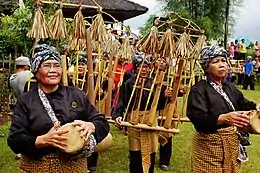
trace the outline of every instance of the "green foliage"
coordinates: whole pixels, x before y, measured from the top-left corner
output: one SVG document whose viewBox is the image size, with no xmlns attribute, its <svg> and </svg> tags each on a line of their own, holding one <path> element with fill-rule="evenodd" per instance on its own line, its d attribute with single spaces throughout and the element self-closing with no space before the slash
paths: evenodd
<svg viewBox="0 0 260 173">
<path fill-rule="evenodd" d="M 27 34 L 32 25 L 34 17 L 34 10 L 35 0 L 26 0 L 25 3 L 26 8 L 19 8 L 18 6 L 14 7 L 11 15 L 6 15 L 2 14 L 0 17 L 0 53 L 8 55 L 11 53 L 12 54 L 17 50 L 19 55 L 29 56 L 33 45 L 33 39 L 27 37 Z M 46 22 L 49 22 L 54 13 L 58 6 L 48 5 L 43 5 L 43 14 L 44 12 Z M 65 19 L 67 26 L 68 33 L 71 33 L 73 26 L 73 19 Z M 44 43 L 49 44 L 56 47 L 56 40 L 50 39 L 43 39 L 38 43 Z M 63 44 L 68 44 L 68 36 L 66 39 L 60 40 L 60 46 Z"/>
<path fill-rule="evenodd" d="M 151 27 L 152 29 L 154 18 L 155 20 L 156 16 L 155 14 L 151 15 L 150 15 L 144 26 L 144 27 L 139 28 L 140 30 L 140 34 L 143 36 L 147 35 L 150 31 Z"/>
<path fill-rule="evenodd" d="M 164 12 L 170 11 L 174 11 L 180 13 L 184 17 L 189 19 L 195 22 L 200 27 L 205 30 L 205 34 L 210 41 L 212 39 L 217 40 L 221 40 L 224 34 L 225 14 L 226 10 L 227 0 L 182 0 L 184 1 L 176 0 L 157 0 L 164 4 Z M 235 11 L 236 7 L 242 4 L 243 0 L 230 0 L 230 10 L 229 21 L 230 27 L 234 26 L 234 18 L 232 17 Z M 144 27 L 140 28 L 141 29 L 140 33 L 144 35 L 149 32 L 149 30 L 154 24 L 150 21 L 156 16 L 152 14 L 147 21 Z M 231 31 L 232 29 L 228 30 Z"/>
<path fill-rule="evenodd" d="M 26 55 L 30 48 L 31 48 L 32 44 L 31 40 L 26 36 L 27 33 L 32 21 L 32 10 L 28 8 L 18 8 L 14 10 L 13 14 L 9 16 L 7 15 L 2 15 L 0 18 L 0 52 L 5 53 L 13 53 L 15 48 L 14 45 L 18 46 L 19 52 Z"/>
</svg>

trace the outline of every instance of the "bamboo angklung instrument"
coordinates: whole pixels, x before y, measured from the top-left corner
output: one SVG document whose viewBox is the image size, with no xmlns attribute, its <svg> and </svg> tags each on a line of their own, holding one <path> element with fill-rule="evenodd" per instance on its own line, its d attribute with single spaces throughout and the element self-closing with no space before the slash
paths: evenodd
<svg viewBox="0 0 260 173">
<path fill-rule="evenodd" d="M 186 58 L 188 58 L 188 52 L 187 47 L 189 43 L 189 35 L 185 34 L 187 33 L 185 31 L 180 38 L 178 44 L 177 42 L 176 50 L 176 54 L 179 60 L 177 74 L 177 76 L 175 76 L 174 81 L 173 89 L 172 98 L 171 102 L 168 104 L 167 111 L 166 110 L 167 114 L 166 119 L 164 123 L 164 127 L 168 129 L 171 128 L 172 124 L 172 118 L 173 118 L 176 107 L 177 98 L 179 90 L 180 83 L 182 78 L 182 73 L 186 63 Z"/>
</svg>

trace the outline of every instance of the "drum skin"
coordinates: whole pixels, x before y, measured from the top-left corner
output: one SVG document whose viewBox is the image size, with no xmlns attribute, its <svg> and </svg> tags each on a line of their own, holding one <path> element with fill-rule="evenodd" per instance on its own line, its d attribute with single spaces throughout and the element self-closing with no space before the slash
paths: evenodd
<svg viewBox="0 0 260 173">
<path fill-rule="evenodd" d="M 69 153 L 75 153 L 80 150 L 84 147 L 85 139 L 85 138 L 80 136 L 80 132 L 76 130 L 80 127 L 76 126 L 73 126 L 72 123 L 68 123 L 64 125 L 59 129 L 61 131 L 68 130 L 68 133 L 61 135 L 67 138 L 67 147 L 66 147 L 64 152 Z"/>
<path fill-rule="evenodd" d="M 252 115 L 251 113 L 250 120 L 250 133 L 256 134 L 260 134 L 260 112 L 255 111 Z"/>
</svg>

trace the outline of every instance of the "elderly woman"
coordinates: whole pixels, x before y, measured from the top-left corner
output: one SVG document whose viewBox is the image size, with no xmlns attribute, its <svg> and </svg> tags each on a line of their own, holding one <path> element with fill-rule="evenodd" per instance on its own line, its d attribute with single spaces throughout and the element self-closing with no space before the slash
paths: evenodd
<svg viewBox="0 0 260 173">
<path fill-rule="evenodd" d="M 230 83 L 225 80 L 227 73 L 228 66 L 227 61 L 228 54 L 226 50 L 215 46 L 203 48 L 201 52 L 201 65 L 206 75 L 206 80 L 202 80 L 193 86 L 188 98 L 187 115 L 194 126 L 196 131 L 193 141 L 192 158 L 192 164 L 193 172 L 200 173 L 238 173 L 240 170 L 240 163 L 246 161 L 247 157 L 243 146 L 250 141 L 240 141 L 241 132 L 236 129 L 241 129 L 249 124 L 249 117 L 246 115 L 247 111 L 256 109 L 256 105 L 254 102 L 248 101 L 238 89 Z"/>
<path fill-rule="evenodd" d="M 13 113 L 8 142 L 9 147 L 16 153 L 21 153 L 23 156 L 20 165 L 20 172 L 41 173 L 59 173 L 76 172 L 83 173 L 87 172 L 85 149 L 81 150 L 74 155 L 63 152 L 67 146 L 67 138 L 62 135 L 69 132 L 65 130 L 61 131 L 59 127 L 67 123 L 73 123 L 74 126 L 79 126 L 79 131 L 82 137 L 92 132 L 91 141 L 99 142 L 105 138 L 109 131 L 109 125 L 103 115 L 99 114 L 97 110 L 93 107 L 86 97 L 84 92 L 74 87 L 61 86 L 59 83 L 61 78 L 61 61 L 59 53 L 54 48 L 47 45 L 39 45 L 35 50 L 35 54 L 33 58 L 32 70 L 38 82 L 38 86 L 21 96 L 18 100 Z M 95 146 L 91 145 L 92 149 Z"/>
</svg>

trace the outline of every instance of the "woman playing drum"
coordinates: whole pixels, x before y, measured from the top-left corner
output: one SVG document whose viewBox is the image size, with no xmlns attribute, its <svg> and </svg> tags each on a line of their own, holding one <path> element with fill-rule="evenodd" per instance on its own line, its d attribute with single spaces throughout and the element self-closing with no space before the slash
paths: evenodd
<svg viewBox="0 0 260 173">
<path fill-rule="evenodd" d="M 187 114 L 194 126 L 197 132 L 195 134 L 192 145 L 192 164 L 193 172 L 198 173 L 236 173 L 240 172 L 240 163 L 247 160 L 247 156 L 244 149 L 244 145 L 249 143 L 247 136 L 243 136 L 239 130 L 249 125 L 249 116 L 247 114 L 249 110 L 255 110 L 257 106 L 254 102 L 248 101 L 238 89 L 230 83 L 225 80 L 227 73 L 228 66 L 227 61 L 228 54 L 226 50 L 215 46 L 203 48 L 201 52 L 201 64 L 206 75 L 206 80 L 202 80 L 193 86 L 189 95 L 187 109 Z"/>
<path fill-rule="evenodd" d="M 38 45 L 35 50 L 35 54 L 32 61 L 32 70 L 38 81 L 38 86 L 23 95 L 19 98 L 14 110 L 12 118 L 12 122 L 8 139 L 8 146 L 16 153 L 21 153 L 23 156 L 20 165 L 20 172 L 41 173 L 61 173 L 74 172 L 83 173 L 87 172 L 87 166 L 86 152 L 94 151 L 95 143 L 103 140 L 107 135 L 109 131 L 109 126 L 104 116 L 95 109 L 88 100 L 84 92 L 74 87 L 67 87 L 59 85 L 61 77 L 61 59 L 59 54 L 54 48 L 47 45 Z M 68 153 L 68 149 L 72 147 L 70 144 L 79 146 L 82 137 L 85 148 L 78 148 L 78 152 Z M 74 134 L 69 136 L 70 132 L 74 127 Z M 68 139 L 77 139 L 77 141 L 72 141 Z M 68 128 L 63 128 L 65 123 Z"/>
</svg>

